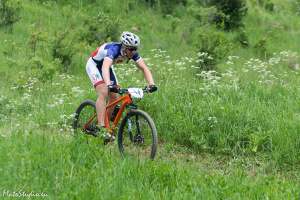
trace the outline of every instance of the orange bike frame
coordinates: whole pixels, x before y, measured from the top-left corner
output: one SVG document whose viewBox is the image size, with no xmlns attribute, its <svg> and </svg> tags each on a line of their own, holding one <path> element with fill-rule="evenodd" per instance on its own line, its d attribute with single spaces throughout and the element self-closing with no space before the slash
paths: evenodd
<svg viewBox="0 0 300 200">
<path fill-rule="evenodd" d="M 104 120 L 105 125 L 105 129 L 106 127 L 110 133 L 113 133 L 113 130 L 117 127 L 117 123 L 118 124 L 123 112 L 124 111 L 126 106 L 132 103 L 132 100 L 129 94 L 125 94 L 125 95 L 118 97 L 117 99 L 106 106 L 105 117 L 105 122 Z M 114 108 L 117 104 L 119 104 L 121 101 L 122 103 L 118 112 L 111 126 L 109 121 L 110 117 L 108 113 L 108 111 L 110 108 Z M 97 114 L 94 114 L 88 121 L 84 126 L 84 129 L 86 129 L 92 121 L 96 118 Z"/>
</svg>

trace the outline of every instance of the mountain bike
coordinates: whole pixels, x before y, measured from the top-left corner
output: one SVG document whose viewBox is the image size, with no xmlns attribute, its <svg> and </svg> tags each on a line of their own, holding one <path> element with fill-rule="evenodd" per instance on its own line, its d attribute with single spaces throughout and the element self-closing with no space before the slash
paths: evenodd
<svg viewBox="0 0 300 200">
<path fill-rule="evenodd" d="M 140 101 L 148 91 L 147 88 L 142 89 L 140 88 L 124 88 L 118 90 L 119 97 L 117 99 L 106 106 L 105 119 L 105 129 L 113 136 L 115 136 L 118 128 L 117 140 L 118 142 L 118 147 L 122 157 L 131 156 L 146 157 L 150 156 L 151 159 L 154 159 L 157 149 L 157 130 L 154 121 L 146 112 L 139 109 L 136 103 Z M 91 100 L 85 100 L 80 104 L 75 113 L 73 127 L 75 134 L 79 133 L 88 134 L 96 128 L 97 118 L 95 102 Z M 110 117 L 109 115 L 108 109 L 114 109 Z"/>
</svg>

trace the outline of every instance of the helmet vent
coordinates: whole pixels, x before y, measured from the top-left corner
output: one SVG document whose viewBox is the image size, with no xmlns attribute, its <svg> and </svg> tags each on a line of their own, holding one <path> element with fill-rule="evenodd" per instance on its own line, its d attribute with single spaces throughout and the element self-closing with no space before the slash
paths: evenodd
<svg viewBox="0 0 300 200">
<path fill-rule="evenodd" d="M 122 43 L 123 44 L 127 46 L 129 46 L 138 47 L 140 43 L 140 40 L 138 36 L 130 32 L 123 32 L 121 35 L 120 40 Z"/>
</svg>

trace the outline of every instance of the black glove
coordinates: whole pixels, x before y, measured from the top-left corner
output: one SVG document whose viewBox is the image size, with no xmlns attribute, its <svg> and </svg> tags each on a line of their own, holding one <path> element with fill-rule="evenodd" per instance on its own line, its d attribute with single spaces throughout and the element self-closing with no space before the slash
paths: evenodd
<svg viewBox="0 0 300 200">
<path fill-rule="evenodd" d="M 150 93 L 157 91 L 158 87 L 155 85 L 150 85 L 147 87 L 147 91 Z"/>
<path fill-rule="evenodd" d="M 107 86 L 109 91 L 110 92 L 118 93 L 120 88 L 119 87 L 118 85 L 109 85 Z"/>
</svg>

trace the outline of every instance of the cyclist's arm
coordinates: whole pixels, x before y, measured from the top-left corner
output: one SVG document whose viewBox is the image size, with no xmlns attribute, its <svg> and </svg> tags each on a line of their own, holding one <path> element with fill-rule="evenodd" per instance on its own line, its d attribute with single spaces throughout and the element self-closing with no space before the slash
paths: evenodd
<svg viewBox="0 0 300 200">
<path fill-rule="evenodd" d="M 110 78 L 109 69 L 111 66 L 113 62 L 113 60 L 111 58 L 107 57 L 105 57 L 103 61 L 102 70 L 102 76 L 104 81 L 107 86 L 110 85 L 111 82 Z"/>
<path fill-rule="evenodd" d="M 137 67 L 144 73 L 144 76 L 149 86 L 150 85 L 155 85 L 154 82 L 151 71 L 149 69 L 142 58 L 141 58 L 137 60 L 136 63 Z"/>
</svg>

